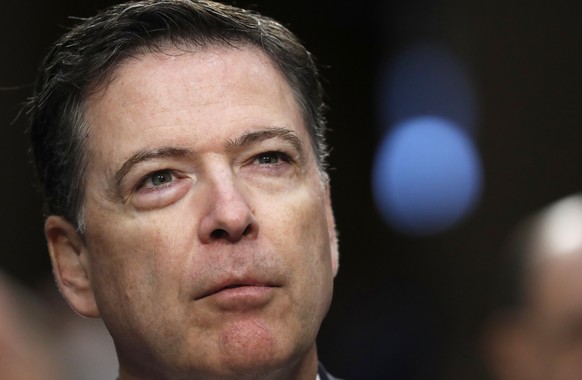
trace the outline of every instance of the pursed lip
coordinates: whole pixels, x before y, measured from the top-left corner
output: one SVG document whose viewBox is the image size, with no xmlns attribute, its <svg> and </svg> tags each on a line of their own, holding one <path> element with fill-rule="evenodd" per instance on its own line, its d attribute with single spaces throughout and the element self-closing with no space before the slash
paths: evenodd
<svg viewBox="0 0 582 380">
<path fill-rule="evenodd" d="M 250 294 L 279 287 L 279 285 L 268 281 L 250 278 L 239 279 L 237 278 L 231 278 L 216 283 L 210 286 L 198 296 L 194 300 L 199 300 L 216 295 L 220 293 L 241 294 L 241 295 L 246 293 Z"/>
</svg>

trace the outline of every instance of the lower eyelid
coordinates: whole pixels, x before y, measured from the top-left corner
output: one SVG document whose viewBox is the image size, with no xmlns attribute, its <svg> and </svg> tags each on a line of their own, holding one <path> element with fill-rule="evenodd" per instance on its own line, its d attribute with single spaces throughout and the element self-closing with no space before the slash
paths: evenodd
<svg viewBox="0 0 582 380">
<path fill-rule="evenodd" d="M 162 191 L 168 188 L 173 186 L 174 181 L 170 181 L 172 182 L 165 183 L 157 186 L 149 186 L 145 185 L 138 188 L 138 192 L 155 192 Z"/>
<path fill-rule="evenodd" d="M 146 211 L 146 210 L 162 208 L 170 205 L 176 202 L 185 195 L 192 184 L 189 177 L 184 178 L 179 178 L 166 184 L 160 186 L 148 188 L 143 188 L 137 191 L 132 198 L 132 202 L 137 209 Z"/>
</svg>

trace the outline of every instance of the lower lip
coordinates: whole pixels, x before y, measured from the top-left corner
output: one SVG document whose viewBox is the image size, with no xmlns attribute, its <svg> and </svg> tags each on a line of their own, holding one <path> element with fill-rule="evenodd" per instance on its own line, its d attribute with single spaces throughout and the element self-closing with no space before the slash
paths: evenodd
<svg viewBox="0 0 582 380">
<path fill-rule="evenodd" d="M 208 301 L 212 302 L 216 306 L 222 310 L 229 311 L 239 311 L 250 310 L 262 307 L 268 304 L 274 295 L 275 287 L 263 286 L 249 285 L 223 289 L 206 297 Z"/>
</svg>

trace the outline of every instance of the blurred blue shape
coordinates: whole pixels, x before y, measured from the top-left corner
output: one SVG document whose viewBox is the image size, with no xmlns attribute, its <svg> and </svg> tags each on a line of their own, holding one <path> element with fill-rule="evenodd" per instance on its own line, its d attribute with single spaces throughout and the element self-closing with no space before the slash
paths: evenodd
<svg viewBox="0 0 582 380">
<path fill-rule="evenodd" d="M 396 230 L 409 235 L 429 235 L 441 232 L 451 227 L 461 220 L 474 206 L 481 192 L 482 172 L 479 158 L 471 139 L 453 123 L 438 117 L 418 117 L 404 121 L 387 134 L 378 149 L 373 169 L 373 191 L 376 204 L 385 220 Z"/>
<path fill-rule="evenodd" d="M 380 82 L 380 111 L 381 125 L 390 126 L 419 115 L 435 115 L 454 122 L 459 126 L 467 129 L 468 133 L 474 133 L 477 116 L 477 109 L 473 86 L 470 76 L 461 62 L 444 48 L 436 44 L 424 43 L 419 43 L 408 48 L 396 56 L 394 60 L 384 73 L 384 78 Z"/>
</svg>

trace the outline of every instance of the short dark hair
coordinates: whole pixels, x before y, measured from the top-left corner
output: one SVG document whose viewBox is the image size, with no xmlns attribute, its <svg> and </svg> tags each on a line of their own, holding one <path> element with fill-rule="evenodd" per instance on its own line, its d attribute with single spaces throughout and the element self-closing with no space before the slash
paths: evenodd
<svg viewBox="0 0 582 380">
<path fill-rule="evenodd" d="M 27 111 L 30 116 L 30 132 L 33 158 L 45 195 L 45 215 L 61 215 L 81 229 L 82 218 L 80 214 L 84 197 L 84 180 L 87 161 L 85 142 L 89 130 L 84 120 L 84 104 L 88 96 L 106 86 L 111 80 L 116 68 L 129 57 L 149 52 L 162 51 L 169 46 L 183 48 L 218 44 L 236 47 L 252 45 L 259 48 L 270 58 L 287 80 L 302 111 L 305 124 L 311 139 L 317 162 L 324 174 L 327 154 L 323 95 L 317 68 L 311 55 L 292 32 L 274 20 L 254 12 L 206 0 L 145 0 L 117 5 L 81 22 L 57 41 L 42 62 L 34 93 L 27 106 Z"/>
</svg>

